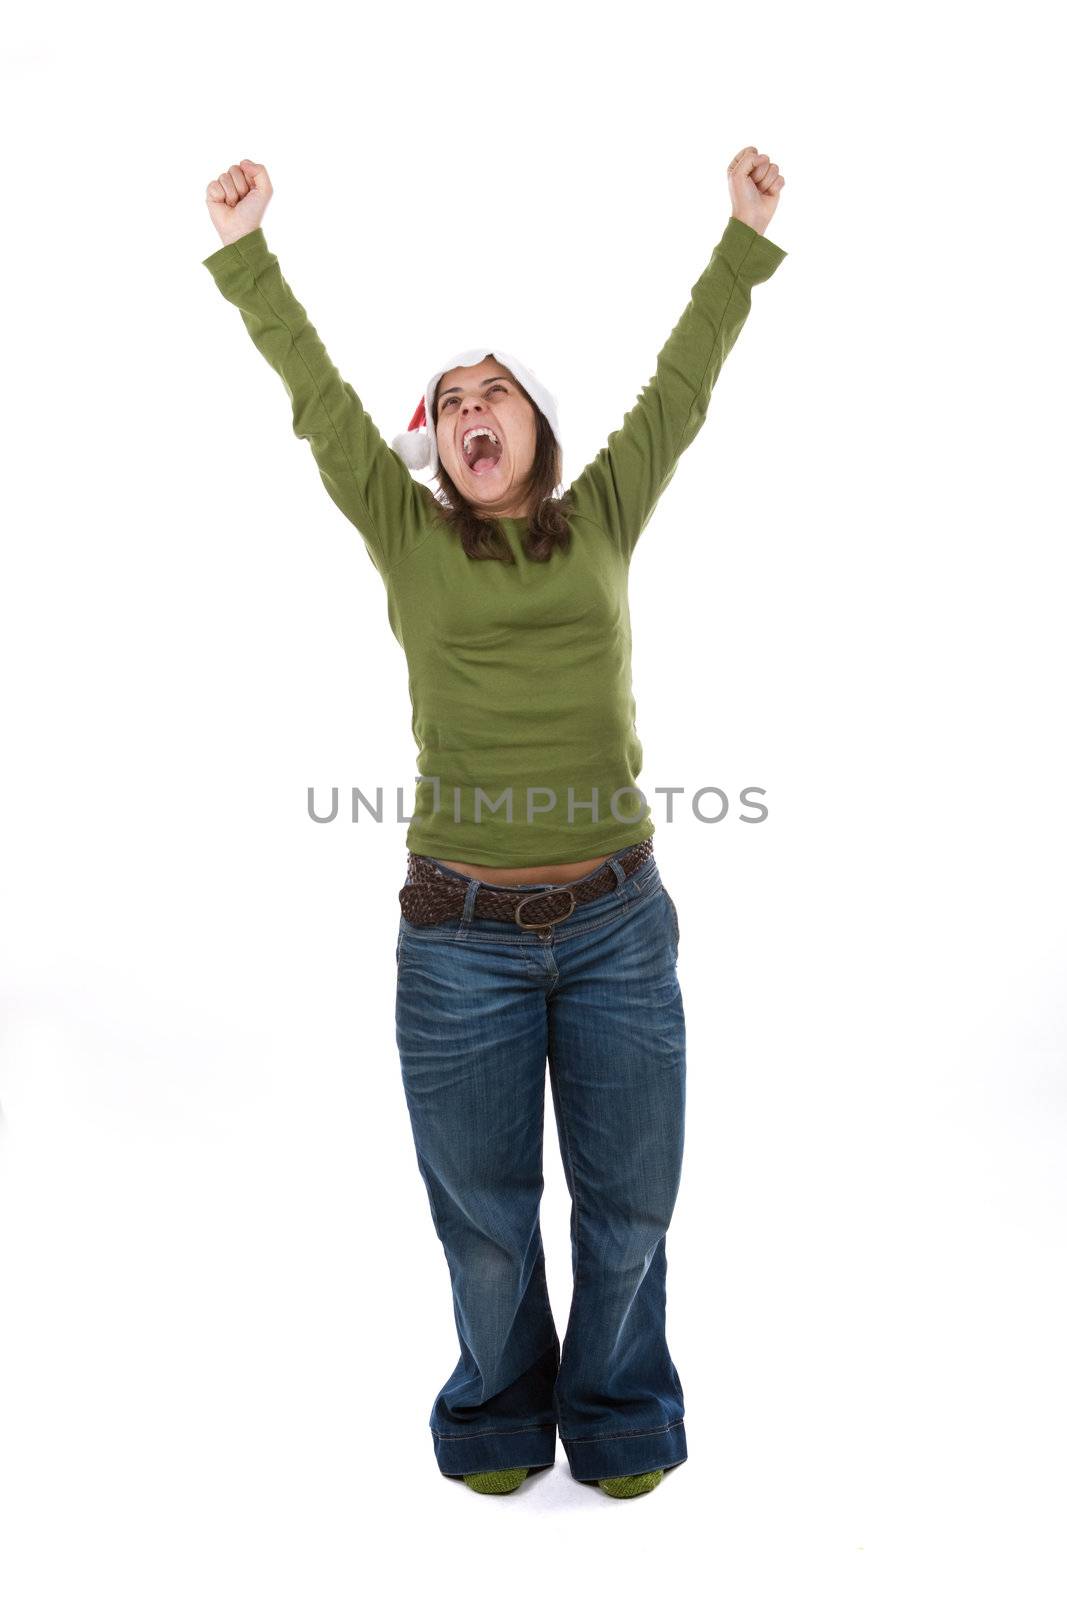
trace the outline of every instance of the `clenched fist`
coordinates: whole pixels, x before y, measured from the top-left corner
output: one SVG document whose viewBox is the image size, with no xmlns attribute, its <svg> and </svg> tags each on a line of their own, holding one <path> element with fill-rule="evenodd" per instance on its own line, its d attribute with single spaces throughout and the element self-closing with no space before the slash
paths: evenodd
<svg viewBox="0 0 1067 1600">
<path fill-rule="evenodd" d="M 206 197 L 209 215 L 224 245 L 252 232 L 259 227 L 273 191 L 265 166 L 246 159 L 223 172 L 207 186 Z"/>
<path fill-rule="evenodd" d="M 727 170 L 732 206 L 732 215 L 762 235 L 773 217 L 785 179 L 779 173 L 779 168 L 753 146 L 743 148 L 733 159 Z"/>
</svg>

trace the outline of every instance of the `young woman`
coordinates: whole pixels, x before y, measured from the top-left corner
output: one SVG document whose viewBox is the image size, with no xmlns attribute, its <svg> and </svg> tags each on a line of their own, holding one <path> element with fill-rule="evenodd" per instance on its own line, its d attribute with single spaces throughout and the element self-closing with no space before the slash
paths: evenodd
<svg viewBox="0 0 1067 1600">
<path fill-rule="evenodd" d="M 682 1386 L 665 1341 L 665 1241 L 679 1186 L 684 1137 L 685 1023 L 677 972 L 679 920 L 652 853 L 653 824 L 636 783 L 642 758 L 631 685 L 627 576 L 634 547 L 684 451 L 703 425 L 715 380 L 749 313 L 752 287 L 770 277 L 786 253 L 764 237 L 785 181 L 775 164 L 750 145 L 727 168 L 732 215 L 634 408 L 565 494 L 556 403 L 532 370 L 497 347 L 460 352 L 430 377 L 408 430 L 387 446 L 355 391 L 342 380 L 269 250 L 260 225 L 273 191 L 265 167 L 245 159 L 207 185 L 207 208 L 224 244 L 203 262 L 288 390 L 296 436 L 308 440 L 327 491 L 359 532 L 388 592 L 390 624 L 407 657 L 419 771 L 397 942 L 396 1035 L 417 1160 L 451 1276 L 460 1359 L 433 1402 L 429 1423 L 439 1469 L 481 1492 L 505 1493 L 554 1460 L 557 1430 L 573 1476 L 623 1498 L 646 1492 L 687 1457 Z M 546 1058 L 571 1209 L 573 1296 L 562 1352 L 550 1309 L 540 1228 Z M 429 466 L 438 493 L 412 475 Z"/>
</svg>

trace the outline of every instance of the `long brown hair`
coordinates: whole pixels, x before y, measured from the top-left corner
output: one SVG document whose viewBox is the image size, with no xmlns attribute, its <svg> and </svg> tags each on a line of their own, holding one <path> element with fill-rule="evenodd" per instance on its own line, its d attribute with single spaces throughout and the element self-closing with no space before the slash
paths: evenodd
<svg viewBox="0 0 1067 1600">
<path fill-rule="evenodd" d="M 548 561 L 555 549 L 567 550 L 572 537 L 568 517 L 574 510 L 569 490 L 557 498 L 555 493 L 562 476 L 562 453 L 548 420 L 521 383 L 509 372 L 509 379 L 531 404 L 535 413 L 536 431 L 534 458 L 527 481 L 526 505 L 533 501 L 535 509 L 522 536 L 522 546 L 529 560 Z M 457 533 L 468 558 L 474 560 L 496 559 L 514 564 L 515 557 L 495 517 L 482 515 L 455 484 L 439 457 L 436 475 L 449 503 L 439 503 L 440 516 Z M 438 412 L 437 395 L 434 391 L 432 425 L 436 432 Z"/>
</svg>

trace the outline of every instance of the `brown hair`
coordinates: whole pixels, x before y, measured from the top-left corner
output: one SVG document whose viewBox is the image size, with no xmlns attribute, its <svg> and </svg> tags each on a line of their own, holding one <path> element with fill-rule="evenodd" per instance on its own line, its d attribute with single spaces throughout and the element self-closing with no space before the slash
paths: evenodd
<svg viewBox="0 0 1067 1600">
<path fill-rule="evenodd" d="M 548 561 L 555 549 L 566 550 L 572 540 L 568 517 L 574 509 L 569 489 L 558 498 L 554 492 L 562 477 L 562 453 L 548 420 L 520 382 L 509 372 L 509 378 L 530 403 L 535 413 L 536 431 L 534 458 L 526 484 L 528 492 L 524 503 L 534 502 L 535 509 L 522 536 L 522 548 L 531 560 Z M 448 499 L 448 504 L 439 503 L 440 514 L 445 523 L 457 533 L 468 558 L 474 560 L 495 559 L 514 564 L 515 557 L 495 516 L 483 516 L 452 480 L 439 456 L 436 476 Z M 432 423 L 436 433 L 438 410 L 435 390 Z"/>
</svg>

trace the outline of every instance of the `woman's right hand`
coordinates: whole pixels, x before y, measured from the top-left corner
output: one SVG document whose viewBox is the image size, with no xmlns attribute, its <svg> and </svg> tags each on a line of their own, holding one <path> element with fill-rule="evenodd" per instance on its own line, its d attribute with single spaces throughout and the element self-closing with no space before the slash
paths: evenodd
<svg viewBox="0 0 1067 1600">
<path fill-rule="evenodd" d="M 252 232 L 259 227 L 273 191 L 265 166 L 246 159 L 223 172 L 207 186 L 206 197 L 209 215 L 224 245 Z"/>
</svg>

